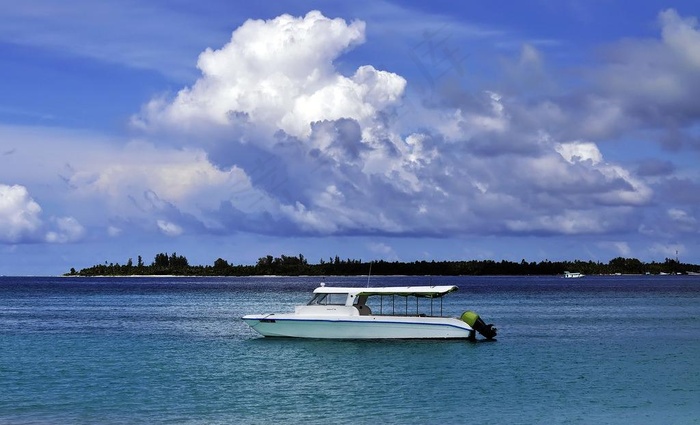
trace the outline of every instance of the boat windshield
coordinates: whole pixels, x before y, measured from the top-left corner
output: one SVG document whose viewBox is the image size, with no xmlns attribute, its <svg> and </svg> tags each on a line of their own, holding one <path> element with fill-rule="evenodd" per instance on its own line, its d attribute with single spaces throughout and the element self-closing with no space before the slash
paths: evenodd
<svg viewBox="0 0 700 425">
<path fill-rule="evenodd" d="M 348 295 L 347 293 L 334 293 L 332 294 L 318 293 L 311 299 L 307 305 L 345 305 Z"/>
</svg>

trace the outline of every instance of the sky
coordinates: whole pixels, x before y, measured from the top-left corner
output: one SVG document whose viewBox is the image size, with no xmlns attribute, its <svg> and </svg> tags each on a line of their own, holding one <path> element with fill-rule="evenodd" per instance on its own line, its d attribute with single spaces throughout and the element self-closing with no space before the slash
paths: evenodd
<svg viewBox="0 0 700 425">
<path fill-rule="evenodd" d="M 147 264 L 161 251 L 185 256 L 191 264 L 210 265 L 220 257 L 232 264 L 255 264 L 260 257 L 303 254 L 312 264 L 332 257 L 409 262 L 425 260 L 600 261 L 621 257 L 663 262 L 667 258 L 700 264 L 700 3 L 693 1 L 534 0 L 530 1 L 280 1 L 236 2 L 225 0 L 65 0 L 0 1 L 0 275 L 54 275 L 98 264 L 135 262 L 140 255 Z"/>
</svg>

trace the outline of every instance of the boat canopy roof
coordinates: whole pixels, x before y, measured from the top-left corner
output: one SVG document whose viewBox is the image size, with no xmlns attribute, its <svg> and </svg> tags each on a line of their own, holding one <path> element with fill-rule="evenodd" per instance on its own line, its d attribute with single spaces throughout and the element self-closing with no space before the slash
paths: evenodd
<svg viewBox="0 0 700 425">
<path fill-rule="evenodd" d="M 348 287 L 336 287 L 320 286 L 314 290 L 314 294 L 349 294 L 357 296 L 384 295 L 391 295 L 410 296 L 430 298 L 434 298 L 443 296 L 451 292 L 458 290 L 458 287 L 454 285 L 446 285 L 442 286 L 417 286 L 395 287 L 370 287 L 366 288 Z"/>
</svg>

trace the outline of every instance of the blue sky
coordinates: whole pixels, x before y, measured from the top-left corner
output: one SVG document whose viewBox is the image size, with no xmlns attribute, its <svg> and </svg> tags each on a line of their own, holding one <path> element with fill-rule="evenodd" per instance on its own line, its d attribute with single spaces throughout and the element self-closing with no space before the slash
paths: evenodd
<svg viewBox="0 0 700 425">
<path fill-rule="evenodd" d="M 44 275 L 142 256 L 147 263 L 160 251 L 185 255 L 192 264 L 212 264 L 219 257 L 235 264 L 251 264 L 264 255 L 303 255 L 312 262 L 333 257 L 391 261 L 485 259 L 606 261 L 619 256 L 655 261 L 678 257 L 683 262 L 700 263 L 700 5 L 693 1 L 660 2 L 578 1 L 402 2 L 262 1 L 250 6 L 228 1 L 70 1 L 28 0 L 0 10 L 0 275 Z"/>
</svg>

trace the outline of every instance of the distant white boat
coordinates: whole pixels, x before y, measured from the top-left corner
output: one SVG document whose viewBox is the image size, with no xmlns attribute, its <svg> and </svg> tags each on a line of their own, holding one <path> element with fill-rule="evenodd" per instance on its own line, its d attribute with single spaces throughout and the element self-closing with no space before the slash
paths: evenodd
<svg viewBox="0 0 700 425">
<path fill-rule="evenodd" d="M 489 340 L 496 336 L 497 329 L 490 324 L 486 325 L 477 314 L 471 311 L 465 311 L 459 318 L 442 316 L 442 297 L 458 289 L 457 286 L 424 286 L 359 288 L 345 287 L 327 287 L 322 284 L 313 291 L 313 298 L 305 305 L 296 306 L 293 313 L 247 314 L 241 318 L 255 331 L 266 337 L 280 337 L 342 339 L 463 339 L 474 340 L 476 331 Z M 430 303 L 423 302 L 423 307 L 419 309 L 420 299 L 429 299 Z"/>
<path fill-rule="evenodd" d="M 584 277 L 583 273 L 575 272 L 564 271 L 564 273 L 563 277 L 566 278 L 579 278 Z"/>
</svg>

